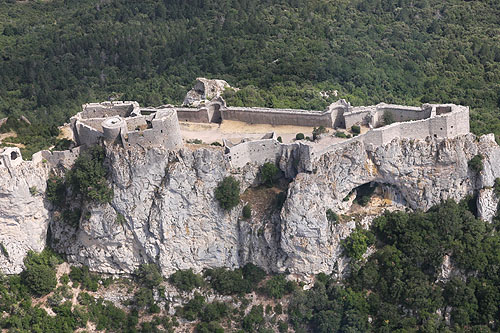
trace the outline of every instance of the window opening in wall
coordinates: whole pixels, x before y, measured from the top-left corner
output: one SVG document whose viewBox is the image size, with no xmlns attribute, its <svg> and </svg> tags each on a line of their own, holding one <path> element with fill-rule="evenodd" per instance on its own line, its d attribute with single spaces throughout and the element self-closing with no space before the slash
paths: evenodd
<svg viewBox="0 0 500 333">
<path fill-rule="evenodd" d="M 433 134 L 435 135 L 433 136 L 437 138 L 437 134 Z"/>
<path fill-rule="evenodd" d="M 13 151 L 12 153 L 11 151 L 11 160 L 14 160 L 18 158 L 18 156 L 17 152 Z"/>
<path fill-rule="evenodd" d="M 450 127 L 453 128 L 453 126 Z"/>
<path fill-rule="evenodd" d="M 443 130 L 443 128 L 440 128 L 440 130 Z"/>
</svg>

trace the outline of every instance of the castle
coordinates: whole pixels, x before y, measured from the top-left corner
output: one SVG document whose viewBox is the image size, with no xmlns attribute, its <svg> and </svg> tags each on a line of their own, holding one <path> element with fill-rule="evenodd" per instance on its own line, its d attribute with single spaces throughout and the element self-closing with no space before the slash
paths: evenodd
<svg viewBox="0 0 500 333">
<path fill-rule="evenodd" d="M 220 95 L 214 94 L 212 100 L 196 103 L 196 107 L 166 105 L 158 108 L 141 108 L 137 102 L 129 101 L 119 101 L 84 104 L 81 111 L 70 119 L 70 123 L 76 145 L 73 149 L 61 152 L 42 151 L 33 155 L 33 162 L 47 161 L 52 165 L 62 164 L 69 167 L 79 154 L 80 149 L 102 142 L 111 145 L 117 144 L 125 149 L 162 147 L 168 149 L 176 149 L 184 146 L 179 121 L 193 123 L 221 123 L 227 120 L 243 122 L 249 124 L 291 125 L 296 126 L 318 127 L 322 126 L 328 129 L 349 129 L 353 126 L 363 126 L 369 130 L 350 139 L 326 143 L 320 143 L 303 140 L 289 144 L 278 142 L 276 134 L 270 133 L 258 140 L 243 140 L 239 145 L 223 139 L 225 153 L 232 166 L 236 168 L 252 163 L 277 162 L 283 151 L 293 145 L 300 145 L 304 151 L 308 151 L 310 160 L 317 158 L 323 154 L 355 141 L 362 141 L 368 149 L 387 144 L 396 138 L 417 139 L 424 140 L 428 138 L 450 138 L 469 133 L 469 107 L 451 104 L 425 104 L 420 107 L 413 107 L 381 103 L 373 106 L 364 106 L 354 107 L 344 100 L 339 100 L 322 111 L 317 111 L 290 109 L 275 109 L 256 107 L 232 107 L 227 105 Z M 0 167 L 11 167 L 22 161 L 19 148 L 7 148 L 0 151 Z M 395 122 L 386 125 L 388 117 Z"/>
</svg>

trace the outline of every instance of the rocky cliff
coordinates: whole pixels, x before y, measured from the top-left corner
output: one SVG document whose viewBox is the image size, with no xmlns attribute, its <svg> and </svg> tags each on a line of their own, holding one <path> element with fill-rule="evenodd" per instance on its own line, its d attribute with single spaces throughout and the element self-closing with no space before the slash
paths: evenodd
<svg viewBox="0 0 500 333">
<path fill-rule="evenodd" d="M 35 164 L 31 161 L 26 161 L 13 168 L 0 167 L 0 271 L 9 274 L 21 273 L 23 267 L 23 259 L 29 250 L 40 252 L 45 247 L 49 220 L 49 208 L 44 198 L 44 194 L 46 187 L 46 180 L 50 170 L 46 163 Z"/>
<path fill-rule="evenodd" d="M 307 148 L 297 145 L 284 149 L 279 165 L 286 175 L 294 176 L 288 187 L 286 199 L 281 209 L 269 204 L 247 221 L 241 218 L 243 203 L 228 213 L 219 207 L 214 197 L 214 189 L 225 176 L 232 175 L 240 181 L 244 201 L 255 200 L 248 194 L 258 182 L 258 165 L 248 165 L 240 169 L 231 169 L 221 148 L 191 145 L 176 151 L 158 149 L 125 151 L 115 146 L 107 151 L 114 197 L 110 204 L 102 205 L 89 204 L 84 207 L 80 223 L 77 228 L 60 221 L 51 221 L 51 243 L 56 250 L 66 254 L 70 261 L 86 264 L 96 271 L 115 273 L 132 272 L 141 262 L 157 262 L 166 275 L 178 269 L 193 268 L 198 271 L 206 267 L 224 266 L 237 267 L 251 261 L 271 271 L 288 271 L 301 276 L 322 272 L 342 272 L 346 262 L 342 257 L 340 243 L 358 224 L 368 225 L 374 216 L 345 217 L 338 223 L 328 222 L 325 210 L 330 209 L 340 214 L 352 212 L 351 204 L 357 187 L 369 183 L 377 183 L 384 187 L 387 194 L 384 204 L 390 207 L 395 203 L 415 209 L 425 209 L 448 198 L 459 199 L 481 188 L 478 203 L 480 212 L 491 212 L 499 200 L 491 191 L 495 178 L 500 177 L 500 149 L 491 135 L 476 138 L 473 134 L 445 140 L 396 140 L 375 149 L 355 141 L 311 160 Z M 2 258 L 2 269 L 11 274 L 20 270 L 20 259 L 27 249 L 42 250 L 50 212 L 40 196 L 30 194 L 29 187 L 36 186 L 43 192 L 48 171 L 41 162 L 36 168 L 25 166 L 13 173 L 5 173 L 0 190 L 1 238 L 9 253 L 19 253 L 15 262 Z M 468 161 L 477 154 L 483 155 L 484 169 L 479 175 L 468 167 Z M 253 197 L 258 199 L 263 193 L 258 192 Z"/>
</svg>

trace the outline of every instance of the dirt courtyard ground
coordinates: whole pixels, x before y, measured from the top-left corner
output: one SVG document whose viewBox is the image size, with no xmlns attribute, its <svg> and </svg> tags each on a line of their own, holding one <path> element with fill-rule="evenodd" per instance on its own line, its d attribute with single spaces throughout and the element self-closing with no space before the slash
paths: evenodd
<svg viewBox="0 0 500 333">
<path fill-rule="evenodd" d="M 288 143 L 293 142 L 297 133 L 302 133 L 306 136 L 312 136 L 313 127 L 293 126 L 285 125 L 275 126 L 267 124 L 248 124 L 244 122 L 225 120 L 221 124 L 209 123 L 196 123 L 180 122 L 181 133 L 185 141 L 197 139 L 201 140 L 205 143 L 211 143 L 215 141 L 222 143 L 222 139 L 227 139 L 236 144 L 245 138 L 254 139 L 259 139 L 266 134 L 271 132 L 275 132 L 277 136 L 281 136 L 284 143 Z"/>
</svg>

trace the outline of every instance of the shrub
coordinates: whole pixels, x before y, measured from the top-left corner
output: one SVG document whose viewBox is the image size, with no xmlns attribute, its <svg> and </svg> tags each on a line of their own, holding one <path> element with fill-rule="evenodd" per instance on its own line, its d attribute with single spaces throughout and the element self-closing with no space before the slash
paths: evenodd
<svg viewBox="0 0 500 333">
<path fill-rule="evenodd" d="M 280 136 L 278 136 L 277 139 L 278 142 L 283 143 L 282 137 Z"/>
<path fill-rule="evenodd" d="M 188 142 L 186 143 L 195 144 L 203 144 L 203 141 L 200 139 L 191 139 L 186 141 Z"/>
<path fill-rule="evenodd" d="M 78 267 L 73 265 L 70 272 L 69 277 L 75 286 L 79 283 L 83 289 L 93 291 L 97 291 L 99 285 L 98 284 L 100 278 L 98 274 L 90 272 L 87 266 Z"/>
<path fill-rule="evenodd" d="M 34 196 L 38 194 L 38 190 L 36 186 L 33 186 L 29 188 L 30 193 L 33 197 Z"/>
<path fill-rule="evenodd" d="M 335 137 L 342 138 L 347 138 L 347 135 L 343 132 L 338 131 L 335 133 Z"/>
<path fill-rule="evenodd" d="M 247 219 L 251 218 L 251 208 L 250 204 L 248 204 L 244 206 L 242 214 L 243 216 L 243 218 Z"/>
<path fill-rule="evenodd" d="M 497 196 L 500 196 L 500 178 L 496 178 L 494 184 L 494 191 Z"/>
<path fill-rule="evenodd" d="M 261 268 L 251 263 L 247 263 L 242 269 L 242 271 L 244 279 L 248 281 L 251 285 L 256 286 L 259 282 L 263 280 L 266 275 L 265 271 Z"/>
<path fill-rule="evenodd" d="M 269 187 L 273 187 L 274 181 L 279 171 L 279 170 L 274 163 L 266 162 L 261 166 L 260 171 L 261 178 L 264 184 Z"/>
<path fill-rule="evenodd" d="M 214 301 L 213 303 L 207 304 L 203 310 L 200 314 L 200 319 L 205 322 L 208 322 L 217 321 L 224 317 L 228 314 L 229 310 L 229 309 L 228 305 L 222 302 L 220 302 Z"/>
<path fill-rule="evenodd" d="M 354 125 L 350 127 L 352 128 L 351 129 L 352 133 L 357 134 L 355 135 L 360 134 L 361 130 L 360 126 L 358 125 Z"/>
<path fill-rule="evenodd" d="M 265 277 L 266 273 L 259 267 L 248 262 L 243 268 L 237 269 L 232 271 L 225 268 L 221 268 L 209 269 L 205 271 L 204 275 L 209 278 L 210 284 L 214 290 L 222 294 L 241 294 L 250 292 L 255 289 L 260 281 Z"/>
<path fill-rule="evenodd" d="M 199 294 L 197 292 L 194 297 L 185 304 L 182 308 L 178 308 L 176 314 L 190 321 L 194 321 L 197 318 L 204 307 L 205 303 L 205 298 Z"/>
<path fill-rule="evenodd" d="M 227 176 L 223 180 L 218 186 L 215 191 L 215 197 L 219 202 L 222 208 L 226 210 L 230 210 L 236 206 L 237 206 L 240 200 L 240 184 L 233 176 Z"/>
<path fill-rule="evenodd" d="M 313 134 L 313 141 L 317 140 L 321 134 L 323 134 L 327 132 L 326 128 L 323 126 L 319 126 L 318 128 L 314 127 L 312 134 Z"/>
<path fill-rule="evenodd" d="M 217 322 L 213 322 L 205 323 L 207 322 L 202 322 L 196 325 L 195 332 L 198 333 L 223 333 L 225 332 L 223 328 Z"/>
<path fill-rule="evenodd" d="M 273 298 L 277 298 L 277 299 L 281 298 L 286 294 L 291 293 L 295 289 L 296 285 L 293 281 L 287 281 L 284 275 L 280 274 L 272 277 L 266 282 L 264 287 L 262 288 L 262 292 L 267 296 Z"/>
<path fill-rule="evenodd" d="M 468 163 L 468 167 L 475 172 L 478 173 L 482 171 L 484 167 L 483 162 L 483 156 L 479 154 L 477 155 L 475 155 Z"/>
<path fill-rule="evenodd" d="M 222 146 L 222 144 L 216 141 L 215 141 L 210 144 L 213 146 Z"/>
<path fill-rule="evenodd" d="M 57 283 L 55 267 L 60 261 L 53 253 L 48 250 L 44 250 L 40 254 L 30 251 L 24 260 L 25 268 L 21 275 L 23 282 L 35 296 L 42 296 L 48 294 L 55 288 Z"/>
<path fill-rule="evenodd" d="M 245 331 L 249 332 L 253 332 L 258 330 L 259 326 L 264 322 L 263 312 L 263 308 L 262 304 L 257 306 L 253 306 L 251 310 L 243 319 L 242 323 L 242 327 Z"/>
<path fill-rule="evenodd" d="M 138 281 L 140 284 L 148 288 L 158 287 L 163 280 L 159 267 L 155 264 L 141 264 L 135 273 Z"/>
<path fill-rule="evenodd" d="M 105 152 L 103 147 L 99 146 L 92 146 L 89 150 L 84 152 L 77 158 L 73 167 L 67 174 L 66 179 L 76 193 L 81 193 L 85 199 L 102 203 L 106 203 L 111 201 L 113 197 L 113 191 L 109 186 L 106 179 L 107 171 L 104 166 Z"/>
<path fill-rule="evenodd" d="M 393 114 L 390 112 L 384 112 L 383 117 L 384 126 L 385 125 L 389 125 L 395 122 L 395 120 Z"/>
<path fill-rule="evenodd" d="M 305 138 L 304 134 L 302 133 L 297 133 L 295 139 L 298 140 L 304 140 Z"/>
<path fill-rule="evenodd" d="M 356 228 L 349 236 L 341 242 L 343 248 L 346 254 L 351 258 L 356 260 L 360 260 L 370 244 L 371 246 L 375 241 L 375 237 L 373 233 L 369 231 L 360 228 Z"/>
<path fill-rule="evenodd" d="M 65 202 L 66 188 L 63 178 L 54 175 L 50 175 L 47 181 L 46 196 L 48 201 L 57 206 L 60 206 Z"/>
<path fill-rule="evenodd" d="M 193 272 L 191 268 L 187 270 L 179 270 L 172 274 L 169 278 L 169 282 L 173 285 L 178 289 L 184 291 L 191 291 L 195 288 L 201 287 L 204 283 L 202 276 Z"/>
<path fill-rule="evenodd" d="M 338 215 L 331 209 L 327 209 L 326 214 L 327 219 L 328 221 L 333 223 L 338 221 Z"/>
</svg>

